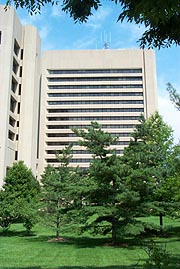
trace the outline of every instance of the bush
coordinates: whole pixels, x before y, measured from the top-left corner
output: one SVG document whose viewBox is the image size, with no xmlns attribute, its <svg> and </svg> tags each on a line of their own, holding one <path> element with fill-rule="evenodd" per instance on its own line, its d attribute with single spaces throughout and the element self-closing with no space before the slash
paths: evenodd
<svg viewBox="0 0 180 269">
<path fill-rule="evenodd" d="M 148 244 L 147 246 L 143 247 L 144 250 L 148 256 L 148 258 L 146 262 L 146 266 L 149 268 L 150 268 L 154 265 L 159 269 L 161 269 L 163 265 L 164 266 L 168 266 L 169 264 L 169 254 L 166 249 L 166 245 L 158 244 L 151 240 Z"/>
</svg>

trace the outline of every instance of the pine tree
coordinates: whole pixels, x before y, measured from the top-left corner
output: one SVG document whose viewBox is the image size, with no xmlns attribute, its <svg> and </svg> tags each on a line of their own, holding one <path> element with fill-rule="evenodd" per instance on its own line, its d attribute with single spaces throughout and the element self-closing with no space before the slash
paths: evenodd
<svg viewBox="0 0 180 269">
<path fill-rule="evenodd" d="M 166 196 L 163 195 L 163 190 L 166 184 L 173 172 L 173 163 L 172 159 L 173 153 L 173 142 L 172 129 L 165 123 L 160 115 L 156 112 L 148 119 L 146 121 L 142 115 L 140 123 L 132 135 L 134 137 L 130 142 L 129 146 L 125 149 L 123 159 L 129 172 L 126 179 L 130 189 L 138 192 L 142 203 L 141 214 L 159 214 L 160 218 L 160 225 L 163 226 L 163 215 L 170 214 L 174 205 L 172 200 L 168 200 Z"/>
<path fill-rule="evenodd" d="M 41 198 L 42 196 L 41 215 L 45 219 L 46 223 L 52 227 L 56 230 L 56 238 L 59 239 L 60 237 L 60 231 L 63 225 L 67 224 L 67 213 L 72 206 L 73 202 L 71 195 L 72 190 L 70 186 L 73 186 L 76 175 L 75 170 L 69 166 L 70 159 L 72 158 L 72 145 L 69 145 L 62 150 L 62 154 L 56 155 L 56 156 L 59 161 L 59 165 L 57 169 L 49 165 L 46 167 L 44 172 L 41 178 L 42 188 L 42 193 Z"/>
<path fill-rule="evenodd" d="M 79 130 L 75 129 L 73 130 L 78 136 L 82 138 L 79 142 L 80 145 L 86 147 L 88 151 L 92 154 L 92 160 L 87 174 L 84 178 L 84 192 L 81 190 L 80 194 L 81 200 L 83 196 L 83 202 L 79 211 L 81 213 L 80 220 L 82 229 L 90 231 L 94 233 L 108 234 L 111 233 L 112 240 L 112 244 L 116 244 L 118 235 L 123 233 L 128 224 L 132 221 L 137 206 L 139 202 L 139 197 L 136 192 L 127 188 L 124 178 L 126 172 L 121 162 L 121 158 L 116 155 L 114 151 L 109 147 L 118 139 L 110 134 L 102 130 L 100 125 L 96 122 L 92 122 L 90 127 L 83 130 Z"/>
</svg>

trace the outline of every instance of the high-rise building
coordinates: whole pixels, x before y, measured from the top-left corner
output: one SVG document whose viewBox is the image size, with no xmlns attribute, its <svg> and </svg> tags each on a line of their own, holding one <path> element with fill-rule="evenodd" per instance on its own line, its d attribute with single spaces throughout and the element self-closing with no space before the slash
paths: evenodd
<svg viewBox="0 0 180 269">
<path fill-rule="evenodd" d="M 138 122 L 139 117 L 142 113 L 147 117 L 154 112 L 157 107 L 156 95 L 155 59 L 153 50 L 105 50 L 63 51 L 45 51 L 42 58 L 42 84 L 41 107 L 41 136 L 39 168 L 41 172 L 47 164 L 58 165 L 55 152 L 61 152 L 62 148 L 70 142 L 74 142 L 72 165 L 78 165 L 81 167 L 87 167 L 90 160 L 91 156 L 85 149 L 77 145 L 78 139 L 71 129 L 74 127 L 81 128 L 89 126 L 93 120 L 101 123 L 103 129 L 120 138 L 115 147 L 118 154 L 122 154 L 125 146 L 127 146 L 133 129 Z"/>
<path fill-rule="evenodd" d="M 42 173 L 46 164 L 58 165 L 55 153 L 61 152 L 63 147 L 73 141 L 73 157 L 71 162 L 73 166 L 87 167 L 91 156 L 86 150 L 78 145 L 78 139 L 72 131 L 72 127 L 81 128 L 89 126 L 93 120 L 101 124 L 103 129 L 119 137 L 115 147 L 118 154 L 122 154 L 124 147 L 128 145 L 131 133 L 141 114 L 144 114 L 147 119 L 157 108 L 156 72 L 155 67 L 155 56 L 153 50 L 142 50 L 138 49 L 120 50 L 104 49 L 100 50 L 52 51 L 44 51 L 40 59 L 40 40 L 36 29 L 31 26 L 22 26 L 13 9 L 5 13 L 1 6 L 0 14 L 0 73 L 1 89 L 0 110 L 0 125 L 1 129 L 0 138 L 0 152 L 3 160 L 0 164 L 0 180 L 4 177 L 7 169 L 15 160 L 24 160 L 27 166 L 32 168 L 33 172 L 38 176 Z"/>
<path fill-rule="evenodd" d="M 0 90 L 1 94 L 0 103 L 0 187 L 8 167 L 12 166 L 13 162 L 17 160 L 24 160 L 27 166 L 32 168 L 32 172 L 36 173 L 37 167 L 38 132 L 38 119 L 40 84 L 40 39 L 36 28 L 29 26 L 22 26 L 14 10 L 10 9 L 6 12 L 4 11 L 4 7 L 0 5 Z"/>
</svg>

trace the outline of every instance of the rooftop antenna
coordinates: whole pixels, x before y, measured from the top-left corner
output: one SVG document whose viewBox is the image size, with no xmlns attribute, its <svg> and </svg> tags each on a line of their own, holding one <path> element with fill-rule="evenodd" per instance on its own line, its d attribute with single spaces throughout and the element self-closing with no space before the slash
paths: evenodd
<svg viewBox="0 0 180 269">
<path fill-rule="evenodd" d="M 109 45 L 111 44 L 111 33 L 110 31 L 108 35 L 105 31 L 102 33 L 101 34 L 101 43 L 103 43 L 103 48 L 105 49 L 109 49 Z"/>
</svg>

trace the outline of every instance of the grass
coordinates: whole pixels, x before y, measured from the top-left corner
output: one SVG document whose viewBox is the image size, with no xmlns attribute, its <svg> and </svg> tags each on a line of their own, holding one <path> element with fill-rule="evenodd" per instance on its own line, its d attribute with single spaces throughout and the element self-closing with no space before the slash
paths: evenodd
<svg viewBox="0 0 180 269">
<path fill-rule="evenodd" d="M 109 238 L 105 237 L 76 236 L 68 235 L 69 240 L 62 242 L 48 242 L 49 239 L 53 237 L 53 231 L 43 226 L 37 226 L 34 228 L 32 236 L 26 236 L 23 227 L 19 224 L 14 224 L 6 236 L 0 233 L 0 269 L 49 269 L 124 269 L 141 269 L 145 268 L 142 266 L 147 258 L 145 251 L 141 248 L 141 243 L 145 242 L 150 238 L 128 238 L 124 239 L 124 244 L 114 247 L 108 245 Z M 180 267 L 179 263 L 180 261 L 180 244 L 179 240 L 180 232 L 180 223 L 169 219 L 165 219 L 166 230 L 165 232 L 167 237 L 152 237 L 157 242 L 166 243 L 168 252 L 171 254 L 171 265 L 167 268 L 175 269 Z M 154 217 L 143 219 L 146 221 L 156 223 L 158 220 Z"/>
</svg>

